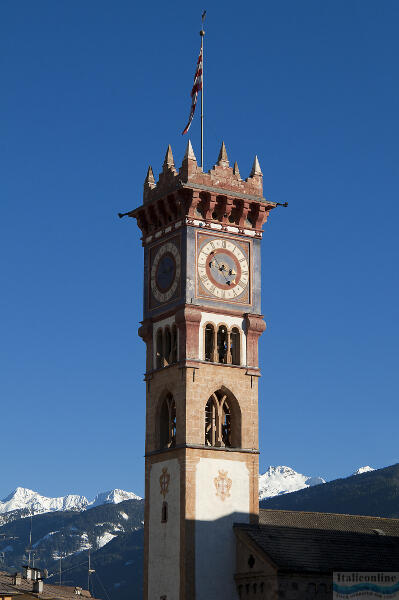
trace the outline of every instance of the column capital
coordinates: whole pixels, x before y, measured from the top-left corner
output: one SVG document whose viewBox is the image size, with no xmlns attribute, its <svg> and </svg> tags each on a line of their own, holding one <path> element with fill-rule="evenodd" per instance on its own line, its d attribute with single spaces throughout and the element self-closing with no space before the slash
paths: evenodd
<svg viewBox="0 0 399 600">
<path fill-rule="evenodd" d="M 246 326 L 247 338 L 247 365 L 250 367 L 258 367 L 258 342 L 259 338 L 266 329 L 266 324 L 262 315 L 258 315 L 249 313 L 245 313 L 244 317 Z"/>
<path fill-rule="evenodd" d="M 201 319 L 201 309 L 193 305 L 186 305 L 176 313 L 175 319 L 179 332 L 179 360 L 198 359 L 199 347 L 199 330 Z"/>
</svg>

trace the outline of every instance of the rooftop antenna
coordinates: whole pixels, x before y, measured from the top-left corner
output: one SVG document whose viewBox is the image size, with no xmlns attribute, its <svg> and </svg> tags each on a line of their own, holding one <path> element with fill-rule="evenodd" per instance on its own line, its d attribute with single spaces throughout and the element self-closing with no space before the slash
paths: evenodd
<svg viewBox="0 0 399 600">
<path fill-rule="evenodd" d="M 29 540 L 29 544 L 25 551 L 28 555 L 28 567 L 32 566 L 31 565 L 31 557 L 32 553 L 34 556 L 34 552 L 32 550 L 32 522 L 33 514 L 32 509 L 31 507 L 30 522 Z M 34 560 L 33 558 L 33 562 L 34 564 Z"/>
<path fill-rule="evenodd" d="M 62 553 L 60 550 L 59 563 L 59 586 L 63 585 L 62 584 Z"/>
<path fill-rule="evenodd" d="M 88 549 L 88 581 L 87 588 L 90 593 L 90 577 L 92 573 L 95 573 L 95 569 L 92 569 L 91 567 L 91 563 L 90 546 Z"/>
</svg>

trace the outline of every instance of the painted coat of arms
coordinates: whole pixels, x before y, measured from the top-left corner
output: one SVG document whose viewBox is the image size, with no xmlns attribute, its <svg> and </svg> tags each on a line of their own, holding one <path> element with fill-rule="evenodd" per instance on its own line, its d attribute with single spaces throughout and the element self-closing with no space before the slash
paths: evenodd
<svg viewBox="0 0 399 600">
<path fill-rule="evenodd" d="M 160 493 L 163 495 L 164 499 L 167 493 L 168 493 L 168 489 L 170 480 L 170 474 L 168 473 L 168 469 L 164 467 L 163 469 L 162 467 L 162 473 L 159 479 L 160 483 Z"/>
<path fill-rule="evenodd" d="M 230 490 L 232 486 L 232 479 L 227 476 L 227 471 L 219 470 L 218 477 L 214 477 L 214 483 L 216 490 L 216 495 L 220 497 L 223 502 L 227 497 L 230 497 Z"/>
</svg>

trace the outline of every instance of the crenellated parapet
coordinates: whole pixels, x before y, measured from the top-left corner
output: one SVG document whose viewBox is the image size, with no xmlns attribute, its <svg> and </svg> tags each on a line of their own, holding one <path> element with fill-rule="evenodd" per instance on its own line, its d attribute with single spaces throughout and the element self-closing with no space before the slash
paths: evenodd
<svg viewBox="0 0 399 600">
<path fill-rule="evenodd" d="M 182 226 L 183 224 L 228 232 L 251 237 L 262 237 L 262 226 L 266 221 L 270 210 L 276 207 L 276 204 L 265 200 L 263 196 L 263 175 L 256 155 L 250 175 L 244 180 L 241 178 L 237 163 L 230 167 L 226 149 L 223 141 L 216 164 L 206 173 L 199 167 L 190 140 L 179 171 L 175 166 L 171 145 L 168 146 L 162 170 L 156 183 L 151 165 L 144 182 L 143 205 L 129 212 L 128 216 L 136 218 L 138 225 L 142 232 L 144 244 Z"/>
</svg>

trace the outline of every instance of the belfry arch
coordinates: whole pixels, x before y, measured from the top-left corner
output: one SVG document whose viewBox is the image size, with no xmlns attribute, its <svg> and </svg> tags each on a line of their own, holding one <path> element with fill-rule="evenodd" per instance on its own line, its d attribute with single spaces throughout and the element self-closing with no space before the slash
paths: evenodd
<svg viewBox="0 0 399 600">
<path fill-rule="evenodd" d="M 204 418 L 205 423 L 204 442 L 205 446 L 218 447 L 240 448 L 242 442 L 241 437 L 241 412 L 239 402 L 229 389 L 222 387 L 213 392 L 206 402 Z"/>
<path fill-rule="evenodd" d="M 158 433 L 159 447 L 160 449 L 167 448 L 173 448 L 176 444 L 176 404 L 173 396 L 169 391 L 166 394 L 162 396 L 158 413 Z"/>
</svg>

